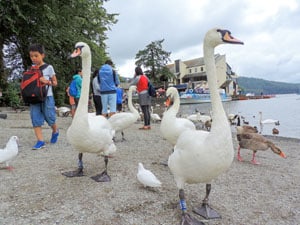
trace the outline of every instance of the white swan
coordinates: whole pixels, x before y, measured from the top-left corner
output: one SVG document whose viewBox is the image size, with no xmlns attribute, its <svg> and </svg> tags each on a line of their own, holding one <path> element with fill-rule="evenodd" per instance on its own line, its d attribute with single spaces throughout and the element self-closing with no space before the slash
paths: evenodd
<svg viewBox="0 0 300 225">
<path fill-rule="evenodd" d="M 115 132 L 121 131 L 122 136 L 122 140 L 125 140 L 123 130 L 129 127 L 137 121 L 140 116 L 139 113 L 132 103 L 132 95 L 133 91 L 136 91 L 136 86 L 130 86 L 128 93 L 128 107 L 130 111 L 131 112 L 122 112 L 114 114 L 108 119 L 112 127 Z"/>
<path fill-rule="evenodd" d="M 196 130 L 195 126 L 193 122 L 185 118 L 177 118 L 176 116 L 179 110 L 180 106 L 180 100 L 179 95 L 177 89 L 173 87 L 169 87 L 166 92 L 167 101 L 166 103 L 168 107 L 166 111 L 163 114 L 163 115 L 160 127 L 160 131 L 162 135 L 162 137 L 168 141 L 174 147 L 176 143 L 178 138 L 183 131 L 190 130 Z"/>
<path fill-rule="evenodd" d="M 222 43 L 243 44 L 242 42 L 232 37 L 229 31 L 218 29 L 211 29 L 206 34 L 204 40 L 204 58 L 209 88 L 211 93 L 212 115 L 212 123 L 210 132 L 198 130 L 189 130 L 182 133 L 179 137 L 175 146 L 174 151 L 170 156 L 168 161 L 168 165 L 174 176 L 179 192 L 180 204 L 182 212 L 182 224 L 202 224 L 187 213 L 184 191 L 184 187 L 186 183 L 191 184 L 206 183 L 206 195 L 200 208 L 194 208 L 194 212 L 206 218 L 220 218 L 217 212 L 208 206 L 208 198 L 211 187 L 211 181 L 229 168 L 233 160 L 234 152 L 230 126 L 219 95 L 214 56 L 214 48 Z"/>
<path fill-rule="evenodd" d="M 156 113 L 153 112 L 153 106 L 151 106 L 151 110 L 150 117 L 152 121 L 156 123 L 157 122 L 161 121 L 162 120 L 160 116 Z"/>
<path fill-rule="evenodd" d="M 83 176 L 83 164 L 82 157 L 85 152 L 89 153 L 104 154 L 105 164 L 105 170 L 100 174 L 91 178 L 98 182 L 103 182 L 110 181 L 110 178 L 107 173 L 108 154 L 110 154 L 117 150 L 113 140 L 113 132 L 110 123 L 102 116 L 89 116 L 88 111 L 88 103 L 90 82 L 91 66 L 91 54 L 89 46 L 85 43 L 79 41 L 75 46 L 75 50 L 71 57 L 81 56 L 82 60 L 82 70 L 83 74 L 81 95 L 75 115 L 70 126 L 67 131 L 67 139 L 74 149 L 79 152 L 78 170 L 63 173 L 66 177 Z"/>
<path fill-rule="evenodd" d="M 280 125 L 279 120 L 271 119 L 264 119 L 263 121 L 262 116 L 262 112 L 259 112 L 260 116 L 260 121 L 259 119 L 260 127 L 260 132 L 261 134 L 263 130 L 263 126 L 266 124 L 271 124 Z"/>
</svg>

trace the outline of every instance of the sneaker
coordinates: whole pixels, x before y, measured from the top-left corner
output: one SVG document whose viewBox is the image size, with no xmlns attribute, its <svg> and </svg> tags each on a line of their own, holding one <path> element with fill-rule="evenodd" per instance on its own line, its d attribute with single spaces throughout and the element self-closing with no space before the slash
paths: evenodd
<svg viewBox="0 0 300 225">
<path fill-rule="evenodd" d="M 32 147 L 32 150 L 36 150 L 41 149 L 45 147 L 45 142 L 43 141 L 38 140 L 36 144 Z"/>
<path fill-rule="evenodd" d="M 50 142 L 51 144 L 55 144 L 57 141 L 59 134 L 59 132 L 58 129 L 56 133 L 52 133 L 51 139 Z"/>
</svg>

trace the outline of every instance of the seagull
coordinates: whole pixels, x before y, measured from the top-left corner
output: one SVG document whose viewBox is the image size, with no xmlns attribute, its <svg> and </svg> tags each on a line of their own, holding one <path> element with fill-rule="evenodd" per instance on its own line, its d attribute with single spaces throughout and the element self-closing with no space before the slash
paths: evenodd
<svg viewBox="0 0 300 225">
<path fill-rule="evenodd" d="M 161 183 L 156 177 L 150 170 L 145 169 L 142 163 L 138 163 L 138 170 L 137 177 L 138 181 L 144 185 L 144 187 L 160 187 L 161 185 Z"/>
<path fill-rule="evenodd" d="M 18 142 L 19 140 L 17 136 L 12 136 L 7 143 L 4 149 L 0 149 L 0 163 L 6 163 L 6 167 L 8 170 L 12 170 L 13 168 L 14 167 L 10 166 L 10 162 L 17 156 L 18 152 Z"/>
</svg>

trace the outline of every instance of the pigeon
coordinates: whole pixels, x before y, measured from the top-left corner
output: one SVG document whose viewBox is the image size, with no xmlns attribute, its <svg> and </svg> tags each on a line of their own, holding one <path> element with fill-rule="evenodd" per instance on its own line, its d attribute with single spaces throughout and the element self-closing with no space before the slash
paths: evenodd
<svg viewBox="0 0 300 225">
<path fill-rule="evenodd" d="M 7 143 L 4 149 L 0 149 L 0 163 L 6 163 L 6 167 L 8 170 L 12 170 L 13 168 L 14 167 L 10 166 L 10 162 L 17 156 L 18 152 L 18 142 L 19 140 L 17 136 L 12 136 Z"/>
<path fill-rule="evenodd" d="M 138 170 L 137 177 L 138 181 L 144 185 L 144 187 L 160 187 L 161 185 L 161 183 L 151 171 L 144 168 L 142 163 L 138 163 Z"/>
</svg>

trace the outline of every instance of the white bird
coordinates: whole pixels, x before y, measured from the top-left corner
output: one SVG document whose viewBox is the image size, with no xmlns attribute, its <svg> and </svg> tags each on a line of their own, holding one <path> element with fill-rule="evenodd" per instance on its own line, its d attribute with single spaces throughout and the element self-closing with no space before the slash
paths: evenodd
<svg viewBox="0 0 300 225">
<path fill-rule="evenodd" d="M 107 172 L 108 155 L 116 151 L 116 147 L 113 141 L 113 131 L 110 124 L 106 118 L 102 116 L 91 116 L 88 112 L 88 106 L 90 82 L 91 66 L 91 54 L 89 46 L 83 42 L 77 42 L 75 48 L 75 50 L 71 57 L 81 56 L 82 60 L 82 84 L 81 95 L 75 115 L 70 126 L 67 131 L 67 139 L 73 148 L 79 152 L 78 158 L 79 158 L 77 171 L 64 172 L 63 175 L 70 177 L 83 176 L 83 163 L 82 158 L 84 152 L 89 153 L 104 154 L 105 170 L 101 174 L 91 177 L 98 182 L 106 182 L 111 180 Z"/>
<path fill-rule="evenodd" d="M 138 163 L 138 170 L 137 177 L 138 181 L 144 185 L 144 187 L 161 187 L 161 183 L 156 177 L 150 170 L 145 169 L 142 163 Z"/>
<path fill-rule="evenodd" d="M 18 142 L 19 140 L 17 136 L 11 136 L 4 149 L 0 149 L 0 163 L 6 163 L 6 167 L 8 170 L 12 170 L 13 168 L 10 164 L 13 159 L 15 159 L 18 153 Z"/>
<path fill-rule="evenodd" d="M 158 122 L 162 120 L 160 116 L 156 113 L 153 112 L 153 106 L 151 106 L 151 110 L 150 117 L 153 122 Z"/>
<path fill-rule="evenodd" d="M 56 111 L 57 115 L 60 116 L 66 117 L 69 116 L 69 115 L 71 111 L 72 110 L 68 107 L 63 106 L 56 109 Z"/>
<path fill-rule="evenodd" d="M 128 107 L 130 111 L 131 112 L 122 112 L 114 114 L 108 119 L 112 127 L 115 132 L 121 131 L 122 136 L 122 140 L 125 140 L 123 130 L 127 129 L 128 128 L 137 121 L 140 116 L 139 113 L 132 103 L 132 95 L 133 91 L 136 91 L 136 86 L 130 86 L 128 93 Z"/>
<path fill-rule="evenodd" d="M 214 48 L 222 43 L 243 44 L 242 42 L 232 37 L 228 30 L 216 29 L 211 29 L 206 33 L 203 46 L 204 58 L 206 68 L 207 78 L 211 96 L 212 112 L 212 123 L 210 132 L 199 130 L 189 130 L 182 133 L 179 137 L 175 146 L 174 151 L 170 156 L 168 161 L 168 165 L 175 179 L 176 184 L 179 191 L 180 204 L 182 212 L 182 219 L 181 224 L 203 224 L 187 213 L 187 205 L 185 199 L 184 188 L 185 184 L 191 184 L 206 183 L 206 195 L 200 207 L 195 208 L 194 212 L 206 218 L 220 218 L 219 214 L 208 205 L 208 198 L 210 193 L 212 180 L 216 178 L 221 174 L 228 170 L 234 158 L 234 152 L 231 133 L 231 129 L 219 95 L 214 54 Z"/>
<path fill-rule="evenodd" d="M 166 92 L 167 99 L 166 103 L 168 108 L 167 109 L 164 113 L 162 119 L 160 127 L 160 131 L 164 139 L 165 139 L 174 147 L 177 141 L 177 140 L 181 133 L 187 130 L 196 130 L 194 123 L 188 119 L 184 118 L 177 118 L 176 116 L 179 110 L 180 106 L 180 100 L 179 95 L 177 89 L 173 87 L 169 87 Z"/>
<path fill-rule="evenodd" d="M 259 112 L 260 116 L 260 121 L 259 119 L 260 125 L 260 132 L 261 134 L 263 130 L 263 126 L 266 124 L 271 124 L 280 125 L 279 120 L 273 119 L 264 119 L 263 121 L 262 116 L 262 112 Z"/>
</svg>

